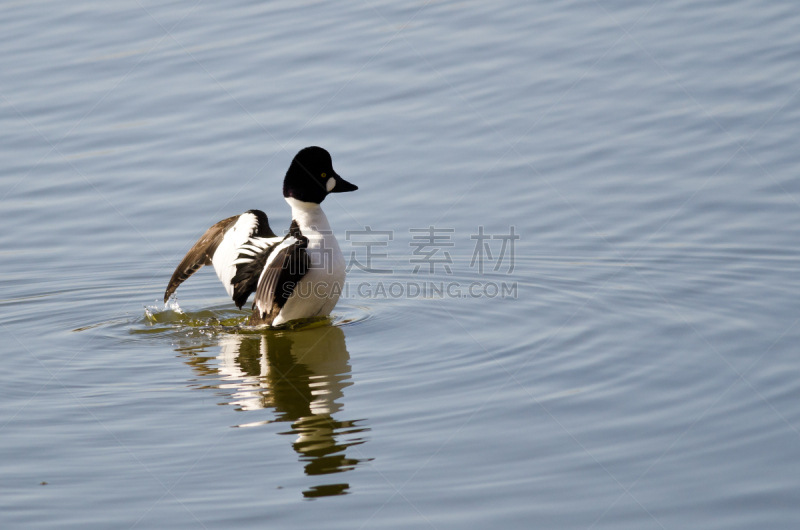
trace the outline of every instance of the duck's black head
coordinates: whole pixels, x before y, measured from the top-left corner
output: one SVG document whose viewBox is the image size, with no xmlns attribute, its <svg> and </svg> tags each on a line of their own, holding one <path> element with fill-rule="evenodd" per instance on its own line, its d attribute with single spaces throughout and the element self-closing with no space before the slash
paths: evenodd
<svg viewBox="0 0 800 530">
<path fill-rule="evenodd" d="M 290 197 L 302 201 L 320 204 L 329 193 L 356 191 L 358 187 L 346 181 L 333 170 L 331 157 L 327 150 L 313 146 L 302 149 L 294 158 L 285 176 L 283 188 L 284 197 Z"/>
</svg>

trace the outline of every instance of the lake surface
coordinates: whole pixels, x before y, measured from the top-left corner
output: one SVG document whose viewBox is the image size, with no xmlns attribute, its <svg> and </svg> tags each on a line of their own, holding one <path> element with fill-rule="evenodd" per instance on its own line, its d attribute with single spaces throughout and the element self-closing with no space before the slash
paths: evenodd
<svg viewBox="0 0 800 530">
<path fill-rule="evenodd" d="M 797 528 L 800 518 L 800 195 L 798 127 L 800 120 L 800 5 L 789 1 L 522 2 L 229 2 L 6 2 L 0 5 L 0 215 L 2 373 L 0 383 L 0 522 L 1 528 L 433 528 L 684 529 Z M 337 172 L 361 188 L 356 193 L 330 196 L 323 205 L 351 267 L 346 290 L 330 320 L 259 333 L 240 326 L 248 313 L 236 310 L 211 269 L 203 269 L 179 288 L 177 302 L 160 302 L 170 275 L 188 248 L 213 222 L 255 207 L 266 211 L 277 232 L 288 227 L 291 215 L 281 195 L 281 180 L 295 152 L 310 144 L 330 150 Z"/>
</svg>

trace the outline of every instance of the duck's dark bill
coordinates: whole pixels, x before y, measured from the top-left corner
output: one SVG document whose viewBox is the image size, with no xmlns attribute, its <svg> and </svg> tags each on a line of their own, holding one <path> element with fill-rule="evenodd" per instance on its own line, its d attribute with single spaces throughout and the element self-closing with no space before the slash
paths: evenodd
<svg viewBox="0 0 800 530">
<path fill-rule="evenodd" d="M 331 193 L 349 192 L 358 190 L 357 186 L 345 180 L 338 175 L 334 178 L 336 179 L 336 183 L 334 187 L 331 191 Z"/>
</svg>

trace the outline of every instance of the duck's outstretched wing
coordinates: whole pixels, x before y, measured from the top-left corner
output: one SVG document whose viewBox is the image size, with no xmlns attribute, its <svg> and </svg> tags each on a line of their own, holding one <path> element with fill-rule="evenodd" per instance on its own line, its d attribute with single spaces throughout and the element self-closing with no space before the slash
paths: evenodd
<svg viewBox="0 0 800 530">
<path fill-rule="evenodd" d="M 292 294 L 298 282 L 305 276 L 311 262 L 306 252 L 308 244 L 308 239 L 302 235 L 295 220 L 289 233 L 284 239 L 272 252 L 267 261 L 259 280 L 253 305 L 254 314 L 251 318 L 251 323 L 264 323 L 271 324 L 272 320 L 276 317 Z"/>
<path fill-rule="evenodd" d="M 211 226 L 187 253 L 179 264 L 172 276 L 165 292 L 165 303 L 181 284 L 204 265 L 213 265 L 219 278 L 223 283 L 228 293 L 236 301 L 244 295 L 240 308 L 255 286 L 245 294 L 243 288 L 238 290 L 238 296 L 234 296 L 235 287 L 232 281 L 238 270 L 250 264 L 257 255 L 269 247 L 273 247 L 281 241 L 270 229 L 266 214 L 258 210 L 251 210 L 243 214 L 225 219 Z"/>
<path fill-rule="evenodd" d="M 208 229 L 186 254 L 177 267 L 170 280 L 164 296 L 165 304 L 181 283 L 182 283 L 203 266 L 212 264 L 212 258 L 223 239 L 225 232 L 241 217 L 237 215 L 218 222 Z"/>
</svg>

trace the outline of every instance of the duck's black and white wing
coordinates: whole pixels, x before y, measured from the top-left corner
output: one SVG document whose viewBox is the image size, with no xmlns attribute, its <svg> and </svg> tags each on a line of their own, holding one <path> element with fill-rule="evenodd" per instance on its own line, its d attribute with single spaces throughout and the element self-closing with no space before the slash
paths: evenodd
<svg viewBox="0 0 800 530">
<path fill-rule="evenodd" d="M 259 279 L 253 304 L 253 313 L 250 324 L 270 324 L 279 313 L 293 293 L 296 286 L 307 272 L 310 264 L 310 259 L 306 252 L 308 240 L 300 231 L 296 221 L 293 221 L 290 231 L 280 244 L 269 255 Z"/>
<path fill-rule="evenodd" d="M 240 215 L 228 218 L 213 225 L 195 244 L 187 253 L 174 272 L 165 292 L 165 303 L 178 287 L 178 286 L 204 265 L 213 265 L 217 275 L 236 304 L 240 307 L 245 303 L 249 295 L 254 291 L 269 254 L 284 238 L 276 236 L 269 226 L 266 214 L 258 210 L 251 210 Z"/>
</svg>

